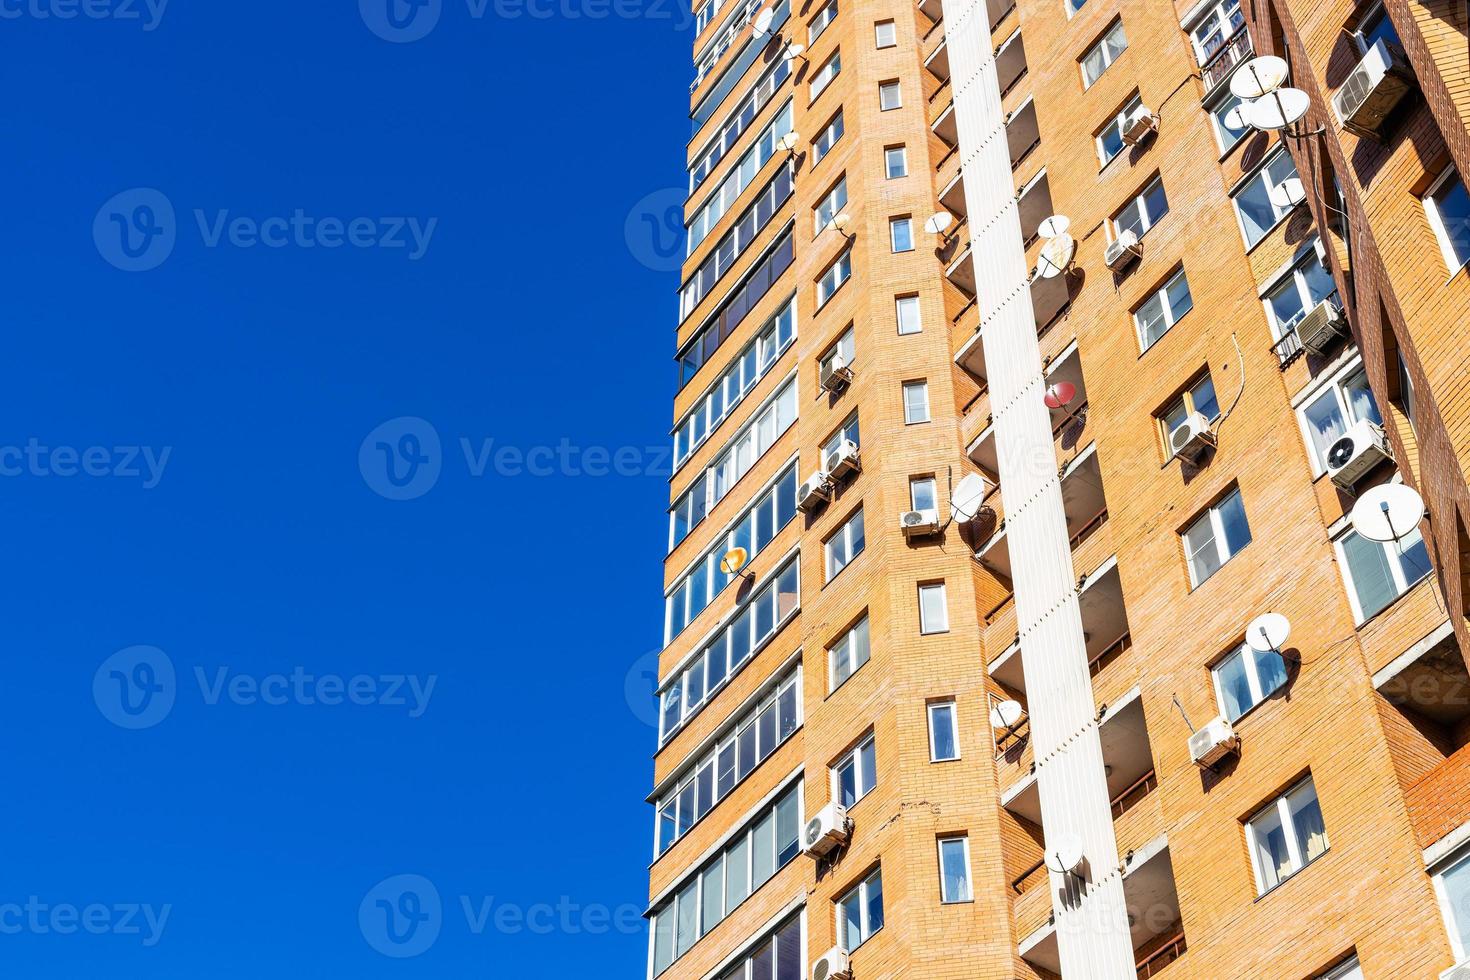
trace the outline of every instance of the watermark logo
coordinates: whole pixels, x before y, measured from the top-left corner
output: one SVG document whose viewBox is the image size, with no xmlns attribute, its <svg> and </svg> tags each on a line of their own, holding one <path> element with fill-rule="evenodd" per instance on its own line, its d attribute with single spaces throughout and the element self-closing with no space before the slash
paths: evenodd
<svg viewBox="0 0 1470 980">
<path fill-rule="evenodd" d="M 151 32 L 159 26 L 170 0 L 0 0 L 0 20 L 73 20 L 80 16 L 92 20 L 140 21 L 144 32 Z"/>
<path fill-rule="evenodd" d="M 0 445 L 0 477 L 70 478 L 75 477 L 141 479 L 144 491 L 157 488 L 172 452 L 172 446 L 91 446 L 82 448 L 66 445 L 48 446 L 31 436 L 24 445 Z"/>
<path fill-rule="evenodd" d="M 383 880 L 369 890 L 360 903 L 358 914 L 359 928 L 369 947 L 386 956 L 396 958 L 415 957 L 425 952 L 437 941 L 442 925 L 442 902 L 434 884 L 422 875 L 400 874 Z"/>
<path fill-rule="evenodd" d="M 368 487 L 389 500 L 410 500 L 424 495 L 437 483 L 442 467 L 442 452 L 439 436 L 433 425 L 420 417 L 406 416 L 386 421 L 370 432 L 359 448 L 359 469 Z"/>
<path fill-rule="evenodd" d="M 683 188 L 671 187 L 648 194 L 634 205 L 625 219 L 625 242 L 631 255 L 641 264 L 654 272 L 671 272 L 681 269 L 685 248 L 684 206 L 687 195 Z"/>
<path fill-rule="evenodd" d="M 168 197 L 157 189 L 141 187 L 120 192 L 104 203 L 95 216 L 93 227 L 94 244 L 102 258 L 120 270 L 131 272 L 142 272 L 154 269 L 167 260 L 176 245 L 177 227 L 174 209 Z"/>
<path fill-rule="evenodd" d="M 659 721 L 659 713 L 657 693 L 659 670 L 660 651 L 652 650 L 641 655 L 632 665 L 625 676 L 624 690 L 626 703 L 634 716 L 643 724 L 657 728 Z"/>
<path fill-rule="evenodd" d="M 392 43 L 410 43 L 424 38 L 437 26 L 442 12 L 442 0 L 359 0 L 359 11 L 366 26 L 377 36 Z"/>
<path fill-rule="evenodd" d="M 171 659 L 159 648 L 146 645 L 136 645 L 121 650 L 106 659 L 93 676 L 93 696 L 98 709 L 105 718 L 124 729 L 137 730 L 153 727 L 165 719 L 172 710 L 177 694 L 175 671 Z"/>
<path fill-rule="evenodd" d="M 160 941 L 173 907 L 168 902 L 158 907 L 147 903 L 92 903 L 82 906 L 66 902 L 51 904 L 32 894 L 24 904 L 13 902 L 0 903 L 0 935 L 71 935 L 81 931 L 93 935 L 140 936 L 143 947 L 153 947 Z"/>
</svg>

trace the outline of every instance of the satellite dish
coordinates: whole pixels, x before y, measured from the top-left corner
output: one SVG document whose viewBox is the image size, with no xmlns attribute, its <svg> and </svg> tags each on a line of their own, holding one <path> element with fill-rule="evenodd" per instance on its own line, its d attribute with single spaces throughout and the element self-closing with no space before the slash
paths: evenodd
<svg viewBox="0 0 1470 980">
<path fill-rule="evenodd" d="M 1041 222 L 1038 228 L 1038 233 L 1041 237 L 1050 239 L 1060 237 L 1066 234 L 1070 227 L 1070 219 L 1063 215 L 1052 215 Z"/>
<path fill-rule="evenodd" d="M 791 60 L 801 56 L 805 49 L 805 46 L 799 43 L 789 44 L 785 47 L 783 54 L 786 60 Z"/>
<path fill-rule="evenodd" d="M 1246 113 L 1247 119 L 1253 127 L 1263 130 L 1281 130 L 1293 125 L 1305 116 L 1310 107 L 1310 97 L 1302 90 L 1291 88 L 1282 88 L 1254 101 Z"/>
<path fill-rule="evenodd" d="M 943 234 L 953 222 L 953 216 L 944 210 L 936 213 L 926 220 L 923 226 L 924 230 L 931 234 Z"/>
<path fill-rule="evenodd" d="M 990 712 L 990 720 L 992 727 L 997 730 L 1003 729 L 1008 731 L 1016 726 L 1024 716 L 1024 708 L 1020 703 L 1014 700 L 1008 700 L 997 703 Z"/>
<path fill-rule="evenodd" d="M 852 221 L 851 215 L 846 212 L 842 212 L 832 218 L 831 225 L 840 232 L 844 231 L 851 225 Z"/>
<path fill-rule="evenodd" d="M 1304 185 L 1299 177 L 1289 177 L 1280 184 L 1269 189 L 1268 196 L 1274 206 L 1285 209 L 1293 207 L 1305 200 L 1306 196 Z"/>
<path fill-rule="evenodd" d="M 974 519 L 978 512 L 986 492 L 985 479 L 978 474 L 969 474 L 964 477 L 959 484 L 951 493 L 951 509 L 952 517 L 961 523 L 966 523 Z"/>
<path fill-rule="evenodd" d="M 748 550 L 739 546 L 728 551 L 723 557 L 720 564 L 721 571 L 727 575 L 735 575 L 747 564 L 749 557 Z"/>
<path fill-rule="evenodd" d="M 1066 833 L 1060 835 L 1055 845 L 1046 851 L 1046 863 L 1049 870 L 1061 874 L 1075 874 L 1082 864 L 1085 856 L 1082 840 L 1076 834 Z"/>
<path fill-rule="evenodd" d="M 1277 91 L 1285 82 L 1289 73 L 1289 68 L 1285 60 L 1279 57 L 1267 55 L 1250 59 L 1242 64 L 1232 76 L 1229 87 L 1232 93 L 1243 100 L 1256 99 Z"/>
<path fill-rule="evenodd" d="M 1351 511 L 1350 520 L 1355 531 L 1364 537 L 1377 542 L 1398 541 L 1417 528 L 1424 515 L 1424 499 L 1412 488 L 1404 484 L 1390 483 L 1372 488 L 1361 495 Z"/>
<path fill-rule="evenodd" d="M 769 34 L 771 25 L 774 19 L 774 8 L 766 8 L 759 13 L 755 18 L 753 24 L 753 34 L 758 37 L 763 37 Z"/>
<path fill-rule="evenodd" d="M 798 133 L 794 131 L 790 131 L 781 137 L 776 144 L 777 149 L 784 152 L 790 152 L 799 144 L 800 138 Z"/>
<path fill-rule="evenodd" d="M 1059 275 L 1070 265 L 1075 254 L 1076 246 L 1075 240 L 1069 235 L 1063 233 L 1055 237 L 1050 237 L 1042 247 L 1038 261 L 1037 272 L 1041 278 L 1050 279 Z"/>
<path fill-rule="evenodd" d="M 1248 111 L 1254 100 L 1246 100 L 1234 106 L 1226 112 L 1223 118 L 1224 125 L 1231 130 L 1241 130 L 1250 126 Z"/>
<path fill-rule="evenodd" d="M 1069 382 L 1058 382 L 1048 388 L 1043 401 L 1049 409 L 1059 409 L 1070 403 L 1076 394 L 1076 386 Z"/>
<path fill-rule="evenodd" d="M 1247 644 L 1255 651 L 1264 652 L 1278 652 L 1290 636 L 1290 623 L 1286 617 L 1278 613 L 1266 613 L 1256 618 L 1247 626 L 1245 636 Z"/>
</svg>

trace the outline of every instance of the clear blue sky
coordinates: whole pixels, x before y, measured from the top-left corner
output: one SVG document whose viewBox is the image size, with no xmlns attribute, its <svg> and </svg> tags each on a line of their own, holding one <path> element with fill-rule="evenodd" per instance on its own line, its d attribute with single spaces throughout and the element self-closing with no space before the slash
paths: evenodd
<svg viewBox="0 0 1470 980">
<path fill-rule="evenodd" d="M 0 858 L 0 973 L 7 977 L 537 977 L 642 975 L 646 935 L 614 926 L 643 907 L 651 840 L 649 703 L 636 692 L 659 634 L 675 286 L 637 202 L 682 180 L 691 35 L 667 0 L 581 0 L 526 6 L 443 0 L 434 29 L 415 43 L 388 43 L 369 30 L 357 0 L 172 1 L 157 21 L 144 1 L 7 0 L 3 5 L 6 161 L 5 385 L 0 386 L 0 495 L 4 508 L 6 637 L 0 725 L 7 746 Z M 379 883 L 399 875 L 423 875 L 441 899 L 429 944 L 426 893 Z M 670 195 L 643 206 L 658 224 Z"/>
</svg>

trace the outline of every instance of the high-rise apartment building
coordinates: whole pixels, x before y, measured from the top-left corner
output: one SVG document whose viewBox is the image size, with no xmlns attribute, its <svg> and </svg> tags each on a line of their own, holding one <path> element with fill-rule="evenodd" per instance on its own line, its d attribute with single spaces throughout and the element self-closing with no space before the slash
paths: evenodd
<svg viewBox="0 0 1470 980">
<path fill-rule="evenodd" d="M 1435 978 L 1470 960 L 1470 346 L 1469 50 L 1464 0 L 921 0 L 710 0 L 698 13 L 689 158 L 688 244 L 676 340 L 675 450 L 651 838 L 649 976 L 685 980 L 951 978 Z M 1385 537 L 1376 495 L 1415 505 Z"/>
</svg>

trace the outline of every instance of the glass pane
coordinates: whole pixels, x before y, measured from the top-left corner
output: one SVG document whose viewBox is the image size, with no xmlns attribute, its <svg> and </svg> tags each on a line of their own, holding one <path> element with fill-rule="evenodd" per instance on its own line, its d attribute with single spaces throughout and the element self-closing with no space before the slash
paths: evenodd
<svg viewBox="0 0 1470 980">
<path fill-rule="evenodd" d="M 936 493 L 935 482 L 932 478 L 911 482 L 911 502 L 914 510 L 936 510 Z"/>
<path fill-rule="evenodd" d="M 703 918 L 701 926 L 702 933 L 706 933 L 723 919 L 725 912 L 724 908 L 723 861 L 717 861 L 703 873 Z"/>
<path fill-rule="evenodd" d="M 1353 420 L 1357 422 L 1367 418 L 1376 424 L 1382 425 L 1382 418 L 1364 372 L 1357 372 L 1343 384 L 1343 393 Z"/>
<path fill-rule="evenodd" d="M 776 956 L 776 971 L 775 980 L 800 980 L 803 972 L 801 932 L 800 919 L 796 919 L 782 928 L 775 938 Z"/>
<path fill-rule="evenodd" d="M 961 839 L 941 841 L 942 899 L 947 902 L 959 902 L 971 900 L 965 856 L 965 842 Z"/>
<path fill-rule="evenodd" d="M 720 748 L 717 766 L 717 779 L 716 784 L 717 798 L 722 798 L 728 794 L 736 782 L 736 773 L 735 766 L 736 748 L 734 740 Z"/>
<path fill-rule="evenodd" d="M 698 883 L 697 878 L 679 892 L 677 898 L 677 919 L 676 956 L 682 956 L 698 938 L 698 923 L 699 907 L 697 903 L 697 887 Z"/>
<path fill-rule="evenodd" d="M 1470 260 L 1470 195 L 1457 175 L 1452 174 L 1443 186 L 1434 195 L 1434 201 L 1442 227 L 1456 260 L 1456 268 Z"/>
<path fill-rule="evenodd" d="M 854 671 L 868 661 L 870 655 L 869 638 L 869 623 L 866 616 L 857 624 L 852 633 L 852 659 Z"/>
<path fill-rule="evenodd" d="M 875 874 L 866 884 L 866 891 L 867 931 L 864 940 L 881 929 L 884 923 L 882 897 L 882 887 L 881 874 Z"/>
<path fill-rule="evenodd" d="M 1327 850 L 1328 841 L 1314 785 L 1309 782 L 1290 793 L 1287 800 L 1288 808 L 1294 828 L 1298 845 L 1304 861 L 1310 862 Z"/>
<path fill-rule="evenodd" d="M 1235 197 L 1235 203 L 1244 228 L 1246 240 L 1249 245 L 1254 245 L 1275 222 L 1275 212 L 1270 202 L 1264 178 L 1259 177 L 1254 180 Z"/>
<path fill-rule="evenodd" d="M 654 923 L 654 959 L 653 971 L 655 975 L 661 973 L 672 963 L 674 940 L 674 918 L 672 908 L 667 908 L 658 914 Z"/>
<path fill-rule="evenodd" d="M 1444 873 L 1441 879 L 1450 910 L 1451 927 L 1459 941 L 1459 947 L 1465 954 L 1470 954 L 1470 857 L 1467 857 Z"/>
<path fill-rule="evenodd" d="M 1239 128 L 1233 128 L 1224 121 L 1228 112 L 1243 101 L 1231 93 L 1225 100 L 1214 108 L 1213 113 L 1221 145 L 1225 147 L 1233 146 L 1245 133 L 1249 127 L 1244 125 Z"/>
<path fill-rule="evenodd" d="M 849 952 L 861 943 L 861 909 L 859 892 L 856 890 L 838 904 L 838 933 L 839 945 Z"/>
<path fill-rule="evenodd" d="M 1350 532 L 1342 541 L 1342 546 L 1360 612 L 1363 619 L 1370 618 L 1387 606 L 1398 596 L 1397 586 L 1393 579 L 1384 546 Z"/>
<path fill-rule="evenodd" d="M 1301 271 L 1311 304 L 1314 305 L 1333 294 L 1337 290 L 1330 274 L 1323 266 L 1320 260 L 1314 255 Z"/>
<path fill-rule="evenodd" d="M 1285 684 L 1287 677 L 1285 665 L 1280 655 L 1273 651 L 1252 651 L 1257 677 L 1262 697 L 1268 697 Z"/>
<path fill-rule="evenodd" d="M 1237 553 L 1250 542 L 1251 537 L 1241 496 L 1238 490 L 1220 503 L 1218 510 L 1225 541 L 1225 550 L 1227 557 L 1232 556 Z"/>
<path fill-rule="evenodd" d="M 838 789 L 838 800 L 845 807 L 851 807 L 857 800 L 857 772 L 855 760 L 850 759 L 839 767 L 837 775 Z"/>
<path fill-rule="evenodd" d="M 798 806 L 798 794 L 789 790 L 777 803 L 776 812 L 776 836 L 777 866 L 783 866 L 796 857 L 800 850 L 800 818 Z"/>
<path fill-rule="evenodd" d="M 1215 541 L 1213 525 L 1208 514 L 1186 531 L 1184 538 L 1187 554 L 1196 586 L 1210 577 L 1222 564 Z"/>
<path fill-rule="evenodd" d="M 1168 211 L 1168 202 L 1162 181 L 1158 181 L 1145 191 L 1143 202 L 1147 220 L 1147 226 L 1151 227 L 1159 221 Z M 1173 291 L 1171 286 L 1171 300 Z"/>
<path fill-rule="evenodd" d="M 768 942 L 751 956 L 751 980 L 772 980 L 774 969 L 774 945 Z"/>
<path fill-rule="evenodd" d="M 1415 530 L 1400 543 L 1402 551 L 1398 557 L 1406 588 L 1413 585 L 1432 571 L 1424 542 L 1419 531 Z"/>
<path fill-rule="evenodd" d="M 779 718 L 778 739 L 782 742 L 795 731 L 798 725 L 797 698 L 797 687 L 794 683 L 787 686 L 781 693 L 778 700 L 778 714 Z"/>
<path fill-rule="evenodd" d="M 1308 406 L 1303 413 L 1318 461 L 1325 461 L 1327 449 L 1346 432 L 1346 426 L 1334 390 L 1329 389 Z"/>
<path fill-rule="evenodd" d="M 1214 386 L 1211 378 L 1207 376 L 1193 388 L 1191 394 L 1194 410 L 1201 413 L 1207 418 L 1213 419 L 1221 415 Z"/>
<path fill-rule="evenodd" d="M 1261 888 L 1263 892 L 1274 887 L 1291 871 L 1289 853 L 1278 809 L 1274 805 L 1252 823 L 1257 863 L 1261 878 Z"/>
<path fill-rule="evenodd" d="M 742 837 L 726 851 L 726 909 L 733 910 L 749 895 L 749 861 L 750 847 L 748 837 Z"/>
<path fill-rule="evenodd" d="M 952 759 L 956 757 L 956 750 L 954 730 L 953 705 L 937 705 L 931 707 L 930 713 L 933 756 L 936 761 Z"/>
<path fill-rule="evenodd" d="M 1186 277 L 1181 274 L 1168 284 L 1166 291 L 1170 312 L 1171 322 L 1177 322 L 1192 309 L 1192 298 Z"/>
<path fill-rule="evenodd" d="M 775 870 L 775 814 L 771 810 L 756 825 L 753 832 L 753 851 L 752 892 L 773 875 Z"/>
<path fill-rule="evenodd" d="M 1216 674 L 1222 703 L 1221 707 L 1228 720 L 1235 721 L 1253 705 L 1253 701 L 1247 676 L 1244 655 L 1238 651 L 1217 667 Z"/>
<path fill-rule="evenodd" d="M 1307 311 L 1302 294 L 1294 277 L 1288 277 L 1284 283 L 1266 297 L 1281 334 L 1285 332 L 1296 325 Z"/>
</svg>

